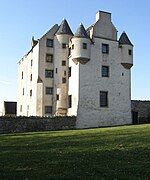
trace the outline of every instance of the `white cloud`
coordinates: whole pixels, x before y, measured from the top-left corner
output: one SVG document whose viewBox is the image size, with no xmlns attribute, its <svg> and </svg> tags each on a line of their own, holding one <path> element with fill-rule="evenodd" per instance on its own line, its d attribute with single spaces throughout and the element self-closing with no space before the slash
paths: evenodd
<svg viewBox="0 0 150 180">
<path fill-rule="evenodd" d="M 2 84 L 9 85 L 13 83 L 7 81 L 1 80 L 0 79 L 0 84 Z"/>
</svg>

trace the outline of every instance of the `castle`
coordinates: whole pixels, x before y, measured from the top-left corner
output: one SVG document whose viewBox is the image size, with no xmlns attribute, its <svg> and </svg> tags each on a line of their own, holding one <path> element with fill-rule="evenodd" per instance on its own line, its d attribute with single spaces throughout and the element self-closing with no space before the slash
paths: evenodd
<svg viewBox="0 0 150 180">
<path fill-rule="evenodd" d="M 133 64 L 133 46 L 125 32 L 123 32 L 118 41 L 117 36 L 117 31 L 111 20 L 111 13 L 100 11 L 96 15 L 96 21 L 86 30 L 81 23 L 75 34 L 73 34 L 65 18 L 59 27 L 56 23 L 46 34 L 44 34 L 40 39 L 36 40 L 32 37 L 32 49 L 18 62 L 18 79 L 17 102 L 17 116 L 67 116 L 77 115 L 77 128 L 82 128 L 106 126 L 126 124 L 132 124 L 131 115 L 131 68 Z"/>
</svg>

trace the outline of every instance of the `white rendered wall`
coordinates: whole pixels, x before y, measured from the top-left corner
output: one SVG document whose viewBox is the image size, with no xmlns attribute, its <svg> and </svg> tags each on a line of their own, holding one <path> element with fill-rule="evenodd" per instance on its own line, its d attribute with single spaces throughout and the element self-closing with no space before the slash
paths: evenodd
<svg viewBox="0 0 150 180">
<path fill-rule="evenodd" d="M 53 70 L 54 72 L 54 60 L 55 62 L 54 55 L 54 46 L 52 47 L 47 47 L 46 44 L 47 39 L 53 39 L 54 41 L 54 35 L 55 33 L 58 29 L 58 25 L 54 25 L 39 41 L 39 47 L 40 45 L 39 52 L 39 56 L 38 71 L 38 75 L 42 81 L 42 83 L 37 83 L 37 92 L 38 90 L 37 97 L 37 115 L 40 116 L 49 116 L 53 114 L 45 114 L 45 106 L 52 106 L 52 110 L 53 108 L 54 110 L 53 101 L 54 94 L 46 94 L 46 87 L 53 87 L 54 85 L 54 78 L 46 78 L 45 75 L 45 70 Z M 53 62 L 46 62 L 46 54 L 52 54 L 53 56 Z"/>
<path fill-rule="evenodd" d="M 18 63 L 18 81 L 17 100 L 17 116 L 36 116 L 36 105 L 37 87 L 38 68 L 38 60 L 39 48 L 39 44 L 37 44 L 28 54 L 24 56 L 22 60 Z M 32 96 L 30 96 L 30 90 L 32 90 Z M 20 107 L 22 104 L 22 112 L 20 111 Z M 31 73 L 32 75 L 32 82 L 30 79 Z M 33 61 L 32 66 L 31 65 L 31 60 Z M 22 77 L 22 71 L 23 73 L 23 80 Z M 23 87 L 24 89 L 24 96 L 23 93 Z"/>
<path fill-rule="evenodd" d="M 120 47 L 121 51 L 122 60 L 121 63 L 125 63 L 133 65 L 133 46 L 129 45 L 121 45 L 121 49 Z M 129 55 L 129 50 L 131 50 L 131 55 Z"/>
<path fill-rule="evenodd" d="M 71 41 L 72 41 L 72 45 L 74 45 L 74 49 L 71 50 L 71 58 L 74 59 L 81 59 L 83 58 L 90 59 L 91 42 L 90 39 L 86 38 L 83 38 L 73 37 Z M 87 45 L 87 49 L 83 49 L 83 43 L 86 43 Z"/>
<path fill-rule="evenodd" d="M 70 57 L 69 62 L 69 67 L 71 67 L 71 77 L 69 77 L 69 86 L 68 95 L 72 95 L 72 107 L 70 108 L 68 108 L 68 116 L 76 116 L 77 114 L 78 105 L 79 97 L 79 63 L 77 64 L 74 63 Z"/>
<path fill-rule="evenodd" d="M 98 38 L 94 38 L 94 44 L 91 49 L 91 59 L 88 63 L 84 65 L 80 64 L 79 67 L 79 102 L 78 109 L 77 124 L 77 128 L 99 127 L 100 126 L 108 126 L 124 124 L 131 124 L 131 111 L 130 78 L 130 70 L 124 68 L 121 64 L 121 55 L 119 47 L 117 41 L 110 41 Z M 100 107 L 100 91 L 108 91 L 108 108 Z M 110 77 L 101 77 L 101 66 L 103 65 L 109 66 L 110 70 Z M 101 53 L 101 44 L 103 43 L 109 44 L 109 54 L 108 56 Z"/>
<path fill-rule="evenodd" d="M 54 53 L 54 48 L 46 47 L 46 40 L 49 39 L 53 39 L 55 33 L 58 29 L 58 25 L 55 25 L 41 38 L 36 46 L 28 53 L 22 59 L 18 64 L 18 80 L 17 101 L 17 115 L 20 116 L 45 116 L 45 106 L 52 106 L 53 104 L 52 100 L 53 96 L 54 95 L 46 95 L 45 92 L 45 87 L 53 87 L 53 78 L 45 78 L 45 69 L 53 70 L 53 63 L 47 63 L 46 60 L 46 55 L 47 53 L 52 54 Z M 42 83 L 37 83 L 39 76 L 42 81 Z M 21 79 L 21 74 L 23 70 L 23 79 Z M 30 81 L 30 76 L 32 73 L 32 81 Z M 22 112 L 20 112 L 20 107 L 22 104 Z M 22 90 L 24 87 L 24 95 L 22 94 Z M 30 96 L 30 90 L 32 90 L 32 96 Z M 31 67 L 31 60 L 33 60 L 33 64 Z"/>
</svg>

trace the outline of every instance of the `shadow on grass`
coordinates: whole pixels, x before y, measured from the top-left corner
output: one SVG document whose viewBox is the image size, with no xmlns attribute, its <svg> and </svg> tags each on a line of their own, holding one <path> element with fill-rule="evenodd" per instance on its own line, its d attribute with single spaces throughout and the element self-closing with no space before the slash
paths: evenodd
<svg viewBox="0 0 150 180">
<path fill-rule="evenodd" d="M 29 179 L 48 179 L 52 178 L 59 179 L 67 178 L 84 179 L 93 179 L 101 177 L 106 179 L 115 178 L 129 179 L 146 178 L 150 178 L 150 137 L 150 126 L 139 126 L 139 128 L 129 128 L 103 129 L 76 131 L 69 131 L 55 132 L 31 133 L 8 136 L 1 136 L 0 139 L 1 150 L 0 159 L 0 179 L 22 179 L 28 178 Z"/>
</svg>

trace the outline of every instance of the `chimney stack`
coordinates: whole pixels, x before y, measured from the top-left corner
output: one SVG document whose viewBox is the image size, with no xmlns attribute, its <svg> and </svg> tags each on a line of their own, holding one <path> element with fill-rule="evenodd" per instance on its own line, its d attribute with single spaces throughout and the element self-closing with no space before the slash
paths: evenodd
<svg viewBox="0 0 150 180">
<path fill-rule="evenodd" d="M 111 13 L 102 11 L 98 11 L 96 14 L 96 22 L 99 20 L 107 22 L 105 21 L 111 21 Z"/>
</svg>

